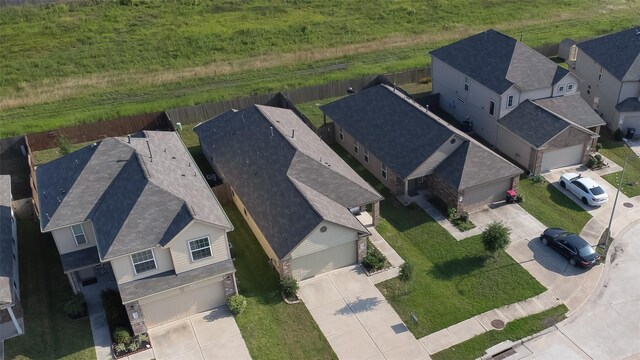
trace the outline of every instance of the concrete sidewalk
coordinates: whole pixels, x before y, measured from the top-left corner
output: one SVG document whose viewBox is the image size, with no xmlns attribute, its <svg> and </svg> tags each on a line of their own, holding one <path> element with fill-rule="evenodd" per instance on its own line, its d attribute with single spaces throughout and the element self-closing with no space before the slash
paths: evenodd
<svg viewBox="0 0 640 360">
<path fill-rule="evenodd" d="M 409 198 L 409 202 L 415 202 L 419 206 L 432 218 L 442 227 L 446 230 L 457 240 L 462 240 L 472 236 L 477 235 L 481 233 L 481 229 L 477 227 L 463 232 L 459 230 L 437 209 L 428 201 L 425 194 L 419 194 L 419 195 Z"/>
<path fill-rule="evenodd" d="M 93 336 L 95 352 L 97 360 L 108 360 L 115 359 L 111 350 L 111 338 L 101 297 L 101 293 L 103 289 L 99 284 L 95 284 L 83 288 L 83 292 L 87 304 L 89 317 Z"/>
</svg>

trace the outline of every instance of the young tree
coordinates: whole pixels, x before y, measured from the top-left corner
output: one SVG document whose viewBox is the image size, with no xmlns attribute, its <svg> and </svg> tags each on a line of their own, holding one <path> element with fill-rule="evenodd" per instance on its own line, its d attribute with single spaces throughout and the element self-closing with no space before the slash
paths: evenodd
<svg viewBox="0 0 640 360">
<path fill-rule="evenodd" d="M 488 252 L 493 256 L 497 251 L 502 250 L 506 248 L 510 241 L 510 229 L 508 228 L 500 222 L 494 221 L 483 231 L 482 236 L 483 243 L 486 250 Z"/>
</svg>

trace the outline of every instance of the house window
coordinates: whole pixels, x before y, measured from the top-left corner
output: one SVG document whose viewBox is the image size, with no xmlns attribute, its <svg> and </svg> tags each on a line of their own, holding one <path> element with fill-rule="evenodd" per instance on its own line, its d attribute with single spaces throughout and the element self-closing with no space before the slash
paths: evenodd
<svg viewBox="0 0 640 360">
<path fill-rule="evenodd" d="M 152 250 L 146 250 L 141 252 L 135 253 L 131 255 L 131 259 L 134 267 L 135 273 L 138 274 L 157 269 L 154 256 Z"/>
<path fill-rule="evenodd" d="M 355 154 L 359 154 L 359 148 L 358 144 L 356 140 L 354 140 L 354 150 Z"/>
<path fill-rule="evenodd" d="M 589 83 L 587 87 L 587 94 L 590 95 L 591 93 L 591 84 Z"/>
<path fill-rule="evenodd" d="M 469 91 L 469 78 L 465 76 L 464 83 L 464 89 L 465 91 Z"/>
<path fill-rule="evenodd" d="M 424 177 L 420 177 L 419 179 L 418 177 L 417 183 L 421 184 L 424 183 Z"/>
<path fill-rule="evenodd" d="M 71 227 L 72 231 L 75 241 L 78 246 L 82 245 L 87 244 L 87 240 L 85 234 L 82 224 L 76 224 L 78 225 L 74 225 Z"/>
<path fill-rule="evenodd" d="M 603 71 L 601 67 L 599 74 L 598 79 L 599 80 L 601 80 Z"/>
<path fill-rule="evenodd" d="M 363 150 L 364 158 L 365 163 L 369 163 L 369 153 L 368 149 L 364 148 L 366 149 Z"/>
<path fill-rule="evenodd" d="M 490 100 L 489 110 L 489 114 L 492 116 L 494 115 L 495 107 L 495 102 L 492 100 Z"/>
<path fill-rule="evenodd" d="M 513 107 L 514 97 L 514 95 L 508 95 L 507 103 L 507 107 L 509 108 Z"/>
<path fill-rule="evenodd" d="M 574 86 L 574 84 L 570 83 L 572 84 L 568 84 L 567 87 L 567 91 L 572 91 Z"/>
<path fill-rule="evenodd" d="M 381 167 L 381 174 L 384 179 L 387 179 L 387 166 L 384 164 L 382 164 Z"/>
<path fill-rule="evenodd" d="M 340 126 L 339 128 L 339 139 L 342 141 L 344 141 L 343 129 Z"/>
<path fill-rule="evenodd" d="M 192 260 L 195 261 L 209 257 L 213 256 L 212 255 L 209 238 L 205 237 L 200 239 L 192 240 L 188 242 Z"/>
<path fill-rule="evenodd" d="M 558 92 L 560 93 L 564 92 L 565 87 L 563 86 L 565 85 L 562 85 L 558 86 Z"/>
</svg>

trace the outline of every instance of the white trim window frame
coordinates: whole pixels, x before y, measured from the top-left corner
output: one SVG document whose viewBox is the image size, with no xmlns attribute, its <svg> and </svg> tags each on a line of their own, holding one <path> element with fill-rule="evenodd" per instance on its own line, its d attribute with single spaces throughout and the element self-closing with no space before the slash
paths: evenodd
<svg viewBox="0 0 640 360">
<path fill-rule="evenodd" d="M 572 91 L 574 87 L 574 84 L 573 83 L 569 83 L 568 85 L 567 83 L 567 91 Z"/>
<path fill-rule="evenodd" d="M 359 147 L 358 143 L 354 138 L 354 150 L 355 154 L 359 154 Z"/>
<path fill-rule="evenodd" d="M 514 103 L 514 95 L 508 95 L 507 100 L 507 108 L 512 108 Z"/>
<path fill-rule="evenodd" d="M 73 235 L 76 245 L 79 246 L 86 245 L 88 242 L 84 229 L 82 224 L 71 225 L 72 236 Z M 79 227 L 79 229 L 76 228 Z M 78 240 L 81 239 L 81 241 Z"/>
<path fill-rule="evenodd" d="M 153 249 L 146 250 L 131 254 L 130 257 L 133 267 L 134 271 L 136 275 L 146 272 L 155 270 L 157 269 L 157 265 L 153 251 Z M 150 267 L 151 263 L 153 267 Z"/>
<path fill-rule="evenodd" d="M 342 141 L 344 141 L 344 136 L 342 127 L 339 127 L 339 139 Z"/>
<path fill-rule="evenodd" d="M 565 85 L 559 85 L 558 88 L 558 93 L 563 93 L 565 90 Z"/>
<path fill-rule="evenodd" d="M 489 115 L 494 116 L 495 112 L 495 102 L 492 100 L 490 100 L 489 109 Z"/>
<path fill-rule="evenodd" d="M 364 159 L 365 163 L 369 164 L 369 152 L 367 148 L 364 148 L 363 151 Z"/>
<path fill-rule="evenodd" d="M 381 176 L 385 179 L 387 179 L 387 166 L 385 164 L 381 164 Z"/>
<path fill-rule="evenodd" d="M 190 255 L 192 262 L 200 261 L 201 260 L 212 257 L 211 243 L 208 235 L 204 237 L 188 241 L 188 244 Z M 193 256 L 195 252 L 196 256 Z"/>
</svg>

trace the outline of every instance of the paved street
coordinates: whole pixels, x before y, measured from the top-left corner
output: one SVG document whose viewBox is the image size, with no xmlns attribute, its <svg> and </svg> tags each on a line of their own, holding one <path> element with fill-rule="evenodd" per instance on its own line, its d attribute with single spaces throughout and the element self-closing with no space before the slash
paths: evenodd
<svg viewBox="0 0 640 360">
<path fill-rule="evenodd" d="M 607 270 L 595 293 L 580 310 L 559 325 L 552 331 L 516 347 L 517 354 L 513 355 L 511 359 L 594 359 L 601 360 L 640 359 L 640 297 L 640 242 L 637 237 L 640 232 L 640 223 L 636 223 L 619 235 L 610 251 L 607 261 Z"/>
</svg>

